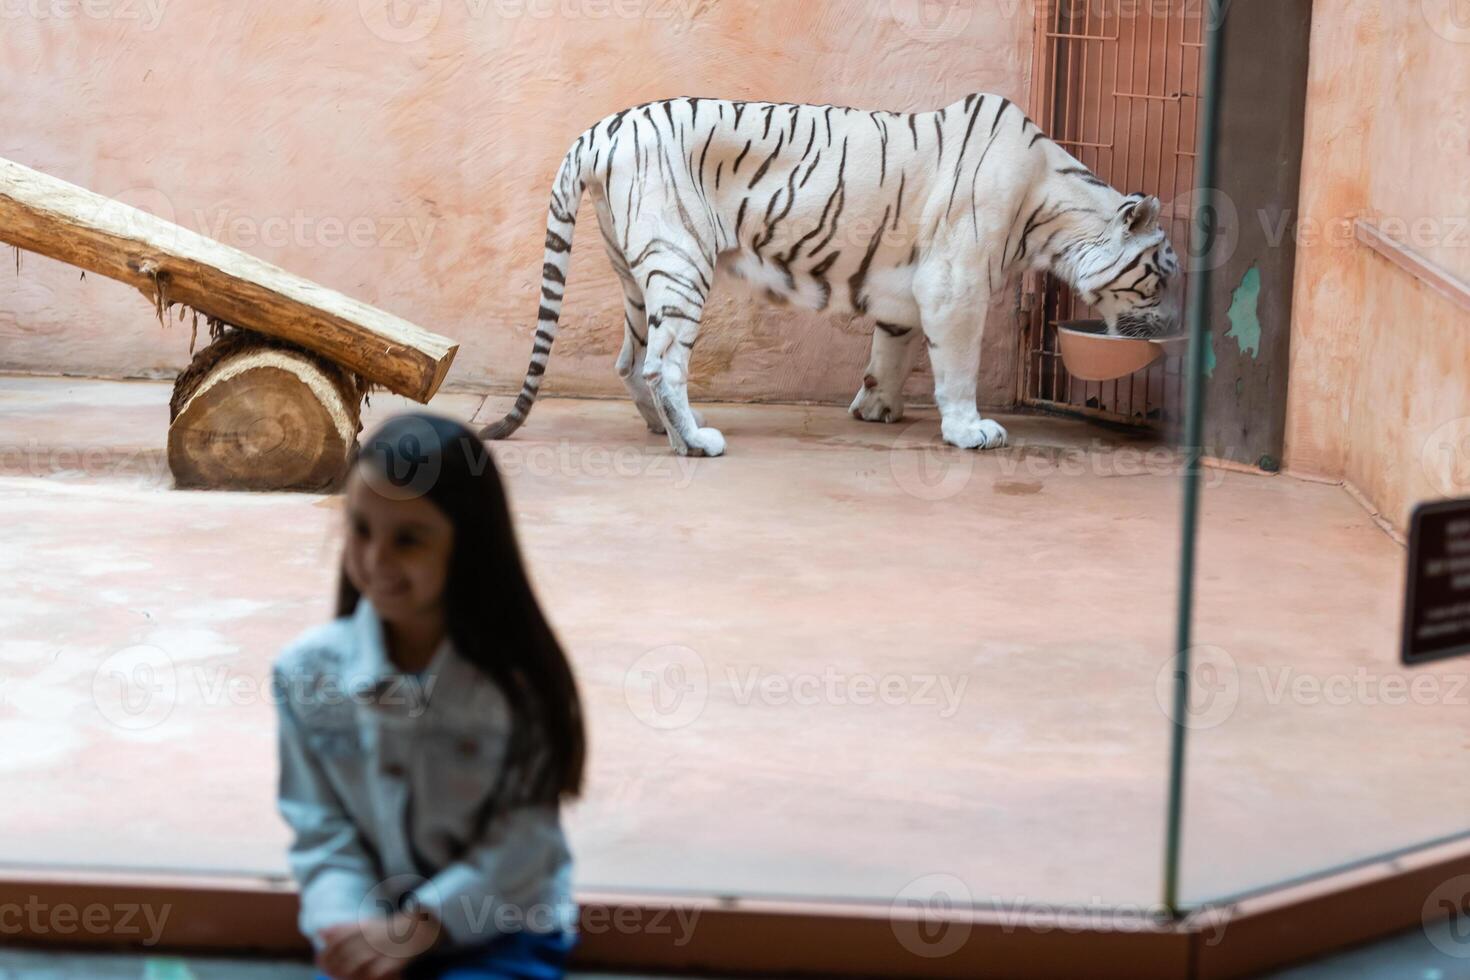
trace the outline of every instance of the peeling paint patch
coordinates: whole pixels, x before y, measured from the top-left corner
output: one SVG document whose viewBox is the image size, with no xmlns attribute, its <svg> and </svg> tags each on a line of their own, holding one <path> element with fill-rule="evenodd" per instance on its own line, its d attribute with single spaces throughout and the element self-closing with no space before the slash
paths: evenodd
<svg viewBox="0 0 1470 980">
<path fill-rule="evenodd" d="M 144 974 L 144 980 L 194 980 L 195 975 L 184 960 L 175 958 L 168 958 L 150 957 L 145 961 Z"/>
<path fill-rule="evenodd" d="M 1258 313 L 1261 279 L 1259 268 L 1253 265 L 1245 274 L 1234 293 L 1228 316 L 1231 322 L 1231 328 L 1226 335 L 1235 338 L 1242 354 L 1248 354 L 1253 358 L 1258 355 L 1261 329 Z"/>
<path fill-rule="evenodd" d="M 1213 331 L 1206 330 L 1204 334 L 1205 351 L 1204 376 L 1211 379 L 1217 362 L 1213 346 Z"/>
</svg>

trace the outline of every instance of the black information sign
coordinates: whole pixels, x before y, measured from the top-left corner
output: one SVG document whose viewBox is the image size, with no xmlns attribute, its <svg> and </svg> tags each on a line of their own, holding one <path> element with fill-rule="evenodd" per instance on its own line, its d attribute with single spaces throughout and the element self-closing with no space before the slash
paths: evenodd
<svg viewBox="0 0 1470 980">
<path fill-rule="evenodd" d="M 1411 521 L 1407 589 L 1404 615 L 1403 662 L 1410 665 L 1470 653 L 1470 499 L 1421 504 L 1414 512 Z"/>
</svg>

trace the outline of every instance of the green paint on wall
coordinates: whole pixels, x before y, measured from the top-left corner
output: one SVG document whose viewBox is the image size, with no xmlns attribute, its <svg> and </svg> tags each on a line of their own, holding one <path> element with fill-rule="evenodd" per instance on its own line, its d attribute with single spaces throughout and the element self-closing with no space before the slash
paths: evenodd
<svg viewBox="0 0 1470 980">
<path fill-rule="evenodd" d="M 1226 335 L 1236 339 L 1241 353 L 1256 357 L 1259 352 L 1261 328 L 1258 313 L 1258 308 L 1261 285 L 1260 269 L 1253 265 L 1245 274 L 1234 293 L 1228 316 L 1231 322 L 1231 328 Z"/>
<path fill-rule="evenodd" d="M 1216 357 L 1213 348 L 1213 331 L 1204 331 L 1205 355 L 1204 376 L 1211 379 L 1216 365 Z"/>
<path fill-rule="evenodd" d="M 151 957 L 145 961 L 143 976 L 144 980 L 195 980 L 193 973 L 183 959 Z"/>
<path fill-rule="evenodd" d="M 1243 392 L 1244 386 L 1244 378 L 1238 378 L 1235 384 L 1235 393 L 1238 399 Z"/>
</svg>

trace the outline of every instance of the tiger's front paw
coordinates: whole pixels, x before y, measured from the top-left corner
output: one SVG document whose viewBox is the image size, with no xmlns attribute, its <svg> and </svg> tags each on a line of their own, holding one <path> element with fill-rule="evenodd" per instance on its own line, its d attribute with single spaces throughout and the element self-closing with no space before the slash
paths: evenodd
<svg viewBox="0 0 1470 980">
<path fill-rule="evenodd" d="M 860 389 L 849 408 L 850 415 L 864 421 L 887 423 L 899 422 L 903 417 L 904 407 L 902 401 L 896 398 L 891 400 L 882 394 L 882 388 L 876 384 L 870 387 L 866 385 Z"/>
<path fill-rule="evenodd" d="M 941 430 L 944 441 L 959 448 L 984 450 L 1002 448 L 1008 443 L 1008 434 L 1002 426 L 992 420 L 974 418 L 959 421 L 943 420 Z"/>
</svg>

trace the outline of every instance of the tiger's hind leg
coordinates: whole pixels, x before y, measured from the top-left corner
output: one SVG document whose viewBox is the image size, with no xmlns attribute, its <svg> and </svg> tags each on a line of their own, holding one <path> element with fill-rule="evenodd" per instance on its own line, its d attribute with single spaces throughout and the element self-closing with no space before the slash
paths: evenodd
<svg viewBox="0 0 1470 980">
<path fill-rule="evenodd" d="M 648 338 L 647 313 L 643 291 L 617 238 L 615 222 L 605 196 L 595 196 L 594 204 L 605 251 L 623 290 L 625 316 L 623 344 L 615 364 L 615 370 L 623 382 L 650 431 L 657 434 L 665 434 L 665 427 L 655 405 L 653 395 L 643 377 L 643 370 Z"/>
<path fill-rule="evenodd" d="M 681 261 L 675 268 L 661 268 L 651 264 L 640 269 L 645 277 L 645 294 L 648 311 L 648 346 L 641 375 L 648 385 L 672 446 L 678 454 L 690 456 L 721 456 L 725 450 L 725 439 L 718 430 L 703 426 L 701 417 L 689 405 L 687 390 L 690 358 L 697 339 L 709 287 L 707 279 Z"/>
<path fill-rule="evenodd" d="M 625 325 L 623 345 L 616 362 L 616 372 L 623 381 L 650 431 L 657 434 L 666 434 L 666 429 L 655 404 L 653 395 L 643 376 L 648 334 L 646 309 L 642 297 L 630 279 L 624 282 Z"/>
<path fill-rule="evenodd" d="M 625 325 L 623 346 L 616 362 L 616 371 L 625 384 L 650 432 L 661 435 L 666 434 L 666 427 L 656 405 L 653 393 L 643 373 L 648 341 L 646 312 L 642 302 L 625 298 Z M 704 427 L 703 415 L 691 406 L 690 410 L 697 426 Z"/>
<path fill-rule="evenodd" d="M 860 420 L 887 423 L 901 421 L 904 411 L 902 390 L 911 370 L 916 335 L 920 332 L 917 328 L 879 322 L 875 329 L 869 363 L 864 376 L 863 384 L 849 408 L 850 413 Z"/>
</svg>

